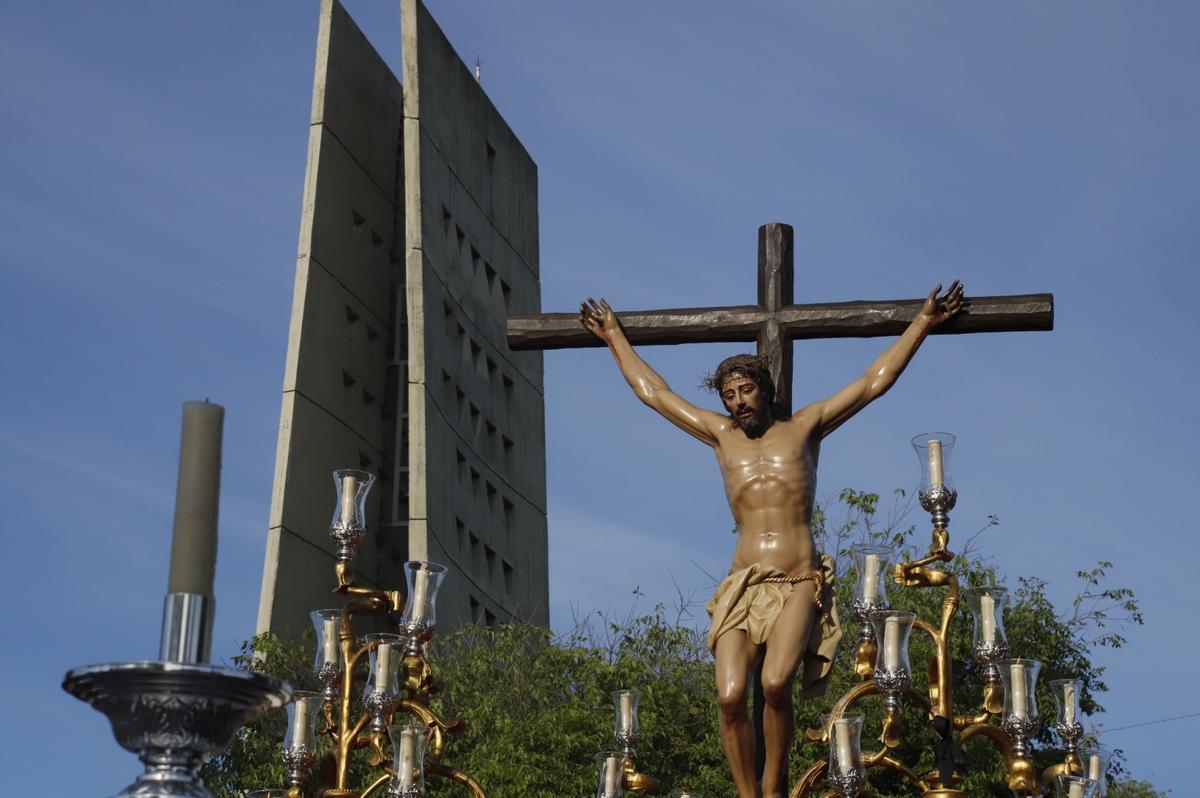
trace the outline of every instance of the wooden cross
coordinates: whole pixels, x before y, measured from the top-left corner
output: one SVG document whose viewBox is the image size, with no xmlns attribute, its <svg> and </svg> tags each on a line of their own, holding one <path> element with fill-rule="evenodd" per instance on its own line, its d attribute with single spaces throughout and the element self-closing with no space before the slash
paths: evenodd
<svg viewBox="0 0 1200 798">
<path fill-rule="evenodd" d="M 788 224 L 772 223 L 758 228 L 758 305 L 621 312 L 617 314 L 631 344 L 666 344 L 757 341 L 758 355 L 769 355 L 776 388 L 777 411 L 790 416 L 794 339 L 894 336 L 901 334 L 919 311 L 925 299 L 804 304 L 794 304 L 793 229 Z M 1045 293 L 969 298 L 968 306 L 954 318 L 932 330 L 933 334 L 1026 331 L 1047 331 L 1053 329 L 1053 295 Z M 510 315 L 507 325 L 508 344 L 512 350 L 555 349 L 601 346 L 605 345 L 580 324 L 578 312 Z"/>
</svg>

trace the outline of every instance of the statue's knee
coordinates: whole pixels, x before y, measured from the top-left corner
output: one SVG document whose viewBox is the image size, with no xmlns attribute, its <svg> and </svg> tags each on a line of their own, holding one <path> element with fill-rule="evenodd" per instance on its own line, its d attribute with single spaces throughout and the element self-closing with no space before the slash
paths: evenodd
<svg viewBox="0 0 1200 798">
<path fill-rule="evenodd" d="M 718 703 L 721 714 L 727 719 L 733 719 L 747 713 L 746 695 L 745 686 L 731 687 L 718 691 Z"/>
<path fill-rule="evenodd" d="M 786 677 L 780 678 L 763 673 L 762 686 L 765 701 L 770 706 L 776 708 L 785 708 L 791 703 L 792 685 L 792 679 Z"/>
</svg>

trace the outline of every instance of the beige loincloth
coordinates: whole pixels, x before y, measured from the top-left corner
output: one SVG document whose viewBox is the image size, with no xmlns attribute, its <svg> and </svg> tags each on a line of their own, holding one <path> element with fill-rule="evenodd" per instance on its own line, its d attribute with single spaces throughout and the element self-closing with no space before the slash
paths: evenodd
<svg viewBox="0 0 1200 798">
<path fill-rule="evenodd" d="M 759 645 L 765 644 L 785 603 L 799 582 L 812 581 L 817 585 L 817 613 L 803 658 L 803 695 L 810 698 L 826 693 L 836 650 L 842 636 L 842 631 L 835 604 L 833 583 L 834 565 L 833 559 L 823 553 L 819 570 L 795 578 L 781 570 L 760 564 L 755 564 L 730 574 L 717 588 L 707 605 L 712 622 L 707 638 L 708 647 L 714 651 L 718 637 L 731 630 L 738 629 L 745 631 L 750 642 Z"/>
</svg>

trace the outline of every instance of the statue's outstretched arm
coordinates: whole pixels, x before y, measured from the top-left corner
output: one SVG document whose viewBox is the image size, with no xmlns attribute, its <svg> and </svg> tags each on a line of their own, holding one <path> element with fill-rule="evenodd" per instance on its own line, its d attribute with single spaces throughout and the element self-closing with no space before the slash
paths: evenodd
<svg viewBox="0 0 1200 798">
<path fill-rule="evenodd" d="M 930 331 L 935 327 L 958 313 L 964 305 L 963 287 L 956 279 L 944 294 L 939 295 L 940 283 L 931 291 L 920 311 L 909 326 L 894 343 L 885 350 L 860 377 L 833 396 L 801 412 L 820 411 L 819 426 L 822 437 L 830 433 L 889 389 L 904 370 Z"/>
<path fill-rule="evenodd" d="M 634 350 L 621 327 L 615 313 L 605 300 L 596 301 L 590 298 L 581 305 L 580 320 L 583 326 L 607 344 L 623 375 L 639 399 L 672 423 L 708 445 L 715 445 L 717 433 L 727 421 L 723 416 L 696 407 L 674 393 L 664 379 L 647 364 Z"/>
</svg>

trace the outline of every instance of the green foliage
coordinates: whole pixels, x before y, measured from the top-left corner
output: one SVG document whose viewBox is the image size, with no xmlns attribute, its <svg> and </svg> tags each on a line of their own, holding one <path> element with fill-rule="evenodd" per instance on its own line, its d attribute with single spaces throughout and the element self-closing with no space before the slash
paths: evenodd
<svg viewBox="0 0 1200 798">
<path fill-rule="evenodd" d="M 208 761 L 201 768 L 200 777 L 217 798 L 239 798 L 245 790 L 286 786 L 286 769 L 280 761 L 279 752 L 287 724 L 286 712 L 278 711 L 267 715 L 240 730 L 234 741 L 224 754 Z M 285 681 L 296 689 L 312 689 L 311 657 L 305 654 L 305 645 L 298 643 L 289 645 L 270 634 L 257 636 L 242 645 L 240 654 L 234 657 L 233 666 L 270 675 Z"/>
<path fill-rule="evenodd" d="M 594 794 L 596 773 L 593 756 L 611 744 L 613 690 L 634 685 L 643 691 L 638 766 L 662 781 L 660 794 L 685 789 L 709 796 L 733 796 L 718 736 L 713 663 L 701 633 L 687 624 L 687 604 L 670 613 L 660 605 L 652 613 L 615 620 L 595 615 L 561 638 L 533 626 L 469 627 L 440 639 L 429 654 L 436 676 L 447 685 L 433 707 L 446 716 L 461 714 L 469 725 L 466 735 L 447 738 L 444 761 L 473 775 L 494 798 L 554 798 Z M 1047 597 L 1045 582 L 1020 578 L 1004 620 L 1013 652 L 1043 662 L 1041 682 L 1071 676 L 1082 680 L 1081 708 L 1086 716 L 1103 710 L 1098 699 L 1108 688 L 1091 656 L 1097 646 L 1121 646 L 1124 625 L 1142 623 L 1135 596 L 1128 589 L 1107 587 L 1111 563 L 1081 573 L 1081 593 L 1068 612 L 1059 614 Z M 881 520 L 878 495 L 846 489 L 832 507 L 818 507 L 813 524 L 819 547 L 838 556 L 838 603 L 847 607 L 855 575 L 846 555 L 850 544 L 865 540 L 898 544 L 911 559 L 923 553 L 925 541 L 915 541 L 915 527 L 902 525 L 912 502 L 902 491 Z M 246 728 L 225 755 L 205 765 L 202 775 L 218 798 L 236 798 L 240 791 L 285 783 L 277 752 L 285 723 L 281 712 Z M 312 641 L 290 645 L 262 635 L 245 646 L 236 663 L 312 690 L 310 668 Z M 836 698 L 857 683 L 853 670 L 855 626 L 849 622 L 828 696 L 796 703 L 799 741 L 805 728 L 817 726 Z M 967 745 L 968 773 L 964 787 L 971 796 L 1008 798 L 1003 761 L 988 742 L 978 738 Z M 958 714 L 977 714 L 983 682 L 970 666 L 971 626 L 961 617 L 953 626 L 951 649 L 956 676 L 955 707 Z M 904 744 L 896 755 L 920 774 L 933 768 L 932 748 L 936 738 L 922 713 L 904 708 Z M 983 527 L 963 542 L 964 551 L 951 566 L 965 585 L 996 579 L 987 563 L 972 554 L 975 540 L 999 520 L 990 516 Z M 944 589 L 894 589 L 893 605 L 935 621 Z M 1110 798 L 1155 798 L 1162 795 L 1149 784 L 1132 779 L 1119 759 L 1110 776 Z M 914 795 L 913 788 L 890 771 L 871 771 L 872 795 L 883 798 Z M 790 760 L 792 780 L 828 753 L 824 744 L 797 742 Z M 918 690 L 928 683 L 921 666 L 933 655 L 928 637 L 914 633 L 910 650 Z M 1039 770 L 1063 755 L 1048 729 L 1038 738 L 1034 759 Z M 867 717 L 862 744 L 868 749 L 882 716 L 877 698 L 863 701 Z M 463 788 L 437 778 L 429 780 L 431 796 L 465 796 Z M 1046 689 L 1040 690 L 1039 714 L 1052 719 L 1056 709 Z M 355 765 L 356 783 L 366 782 L 365 765 Z"/>
</svg>

